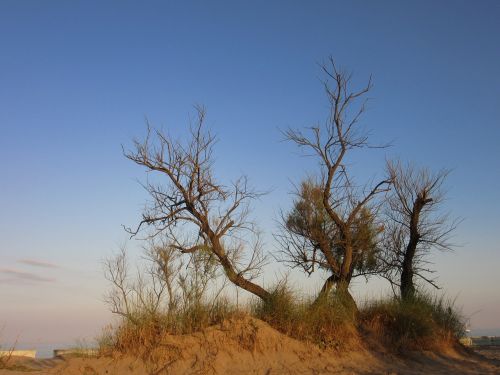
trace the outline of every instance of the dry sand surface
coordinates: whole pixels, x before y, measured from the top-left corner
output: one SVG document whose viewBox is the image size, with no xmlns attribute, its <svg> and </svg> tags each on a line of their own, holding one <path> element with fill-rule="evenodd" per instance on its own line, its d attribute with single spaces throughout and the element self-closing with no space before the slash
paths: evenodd
<svg viewBox="0 0 500 375">
<path fill-rule="evenodd" d="M 24 374 L 28 371 L 33 374 L 65 374 L 69 375 L 126 374 L 298 374 L 500 374 L 500 360 L 488 358 L 460 348 L 449 348 L 438 353 L 422 352 L 398 356 L 382 350 L 367 349 L 360 346 L 356 350 L 340 354 L 334 351 L 325 351 L 314 345 L 298 341 L 281 334 L 263 322 L 249 317 L 230 320 L 219 326 L 209 328 L 195 334 L 180 336 L 166 336 L 159 348 L 145 354 L 146 360 L 116 355 L 97 358 L 63 358 L 42 360 L 28 359 L 15 359 L 10 362 L 11 370 L 0 370 L 0 374 Z"/>
</svg>

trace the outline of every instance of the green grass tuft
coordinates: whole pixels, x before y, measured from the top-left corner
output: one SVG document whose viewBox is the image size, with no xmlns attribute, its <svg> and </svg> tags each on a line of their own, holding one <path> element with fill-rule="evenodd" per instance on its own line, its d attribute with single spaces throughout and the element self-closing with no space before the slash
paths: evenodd
<svg viewBox="0 0 500 375">
<path fill-rule="evenodd" d="M 158 346 L 163 336 L 167 334 L 187 334 L 199 331 L 209 326 L 221 323 L 224 320 L 232 316 L 236 311 L 233 305 L 229 303 L 225 298 L 220 298 L 212 303 L 204 303 L 200 301 L 193 303 L 181 308 L 163 313 L 150 314 L 146 313 L 141 314 L 136 313 L 133 320 L 123 318 L 117 327 L 108 326 L 104 328 L 101 334 L 96 340 L 98 344 L 99 353 L 105 355 L 116 351 L 124 353 L 133 353 L 138 354 L 143 353 Z"/>
<path fill-rule="evenodd" d="M 427 349 L 456 341 L 465 333 L 464 318 L 456 308 L 453 300 L 433 296 L 425 294 L 419 294 L 410 299 L 402 300 L 397 298 L 375 301 L 367 304 L 360 312 L 360 324 L 373 333 L 392 348 L 398 351 L 404 350 Z"/>
<path fill-rule="evenodd" d="M 270 299 L 266 301 L 259 300 L 254 302 L 251 309 L 253 316 L 266 322 L 279 331 L 292 337 L 300 340 L 312 342 L 324 348 L 347 349 L 357 342 L 357 332 L 355 326 L 354 313 L 339 297 L 334 294 L 315 302 L 310 298 L 299 298 L 286 284 L 280 284 L 272 291 Z"/>
</svg>

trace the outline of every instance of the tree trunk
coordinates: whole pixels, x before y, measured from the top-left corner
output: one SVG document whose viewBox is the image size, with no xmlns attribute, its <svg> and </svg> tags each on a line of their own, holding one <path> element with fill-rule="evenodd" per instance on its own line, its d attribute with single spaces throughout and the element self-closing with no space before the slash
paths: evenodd
<svg viewBox="0 0 500 375">
<path fill-rule="evenodd" d="M 260 286 L 244 278 L 243 276 L 236 272 L 232 264 L 227 257 L 218 239 L 214 237 L 211 240 L 214 254 L 217 256 L 223 268 L 226 275 L 231 282 L 237 286 L 251 293 L 265 301 L 269 300 L 271 294 Z"/>
<path fill-rule="evenodd" d="M 323 286 L 313 304 L 314 305 L 318 304 L 323 299 L 327 298 L 334 286 L 336 286 L 339 280 L 338 276 L 334 274 L 333 274 L 327 278 L 324 283 Z"/>
<path fill-rule="evenodd" d="M 349 291 L 349 281 L 345 280 L 340 280 L 336 287 L 336 291 L 342 305 L 352 312 L 353 318 L 357 315 L 358 311 L 357 305 L 354 299 Z"/>
<path fill-rule="evenodd" d="M 225 259 L 221 259 L 221 263 L 225 271 L 226 275 L 231 282 L 237 286 L 251 293 L 265 301 L 270 300 L 270 293 L 260 286 L 246 279 L 240 275 L 235 272 L 233 267 L 225 256 Z"/>
<path fill-rule="evenodd" d="M 413 263 L 417 248 L 420 238 L 419 227 L 420 214 L 425 204 L 429 203 L 433 199 L 426 198 L 425 194 L 419 194 L 413 204 L 412 212 L 410 220 L 410 239 L 406 248 L 402 265 L 402 269 L 400 283 L 401 298 L 406 299 L 413 297 L 415 293 L 415 287 L 413 281 Z"/>
<path fill-rule="evenodd" d="M 412 297 L 415 293 L 415 289 L 413 281 L 413 256 L 408 256 L 408 248 L 402 265 L 402 269 L 400 281 L 400 287 L 401 297 L 404 299 L 408 299 Z"/>
<path fill-rule="evenodd" d="M 349 281 L 343 280 L 338 276 L 334 274 L 327 278 L 318 296 L 314 301 L 312 306 L 315 306 L 319 304 L 328 297 L 334 288 L 340 303 L 349 310 L 353 312 L 354 317 L 358 312 L 357 304 L 348 289 L 349 285 Z"/>
<path fill-rule="evenodd" d="M 411 223 L 410 226 L 410 240 L 408 244 L 405 252 L 403 261 L 402 266 L 400 282 L 400 286 L 401 298 L 406 299 L 410 298 L 415 294 L 415 289 L 413 281 L 413 260 L 416 252 L 416 248 L 418 243 L 418 232 L 416 226 Z"/>
</svg>

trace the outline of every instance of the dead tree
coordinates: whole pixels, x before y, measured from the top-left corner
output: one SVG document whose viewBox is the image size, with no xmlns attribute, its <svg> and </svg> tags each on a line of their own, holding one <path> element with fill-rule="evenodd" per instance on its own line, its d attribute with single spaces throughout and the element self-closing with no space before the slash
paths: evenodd
<svg viewBox="0 0 500 375">
<path fill-rule="evenodd" d="M 176 302 L 176 297 L 174 291 L 174 280 L 179 271 L 179 267 L 173 268 L 175 261 L 173 253 L 168 260 L 160 262 L 157 258 L 152 258 L 154 253 L 156 257 L 160 253 L 152 246 L 147 252 L 149 267 L 143 272 L 138 270 L 136 275 L 130 274 L 125 248 L 122 248 L 118 254 L 104 261 L 104 276 L 111 284 L 111 288 L 104 298 L 105 302 L 109 305 L 111 312 L 120 316 L 129 322 L 137 325 L 140 321 L 140 317 L 146 315 L 152 318 L 165 311 L 169 313 L 174 310 L 174 306 Z M 160 264 L 165 267 L 160 270 Z"/>
<path fill-rule="evenodd" d="M 112 313 L 117 314 L 129 321 L 136 323 L 135 308 L 131 300 L 134 288 L 129 279 L 128 268 L 125 249 L 122 248 L 119 254 L 112 258 L 106 259 L 104 263 L 104 272 L 105 278 L 111 283 L 112 288 L 104 298 L 105 302 L 109 305 Z"/>
<path fill-rule="evenodd" d="M 149 226 L 147 237 L 166 236 L 169 242 L 169 246 L 183 254 L 202 252 L 214 257 L 230 281 L 237 286 L 263 299 L 267 299 L 271 294 L 254 281 L 261 271 L 264 262 L 264 258 L 255 225 L 249 220 L 250 202 L 261 194 L 250 188 L 246 177 L 241 177 L 228 187 L 216 180 L 213 170 L 213 149 L 216 138 L 204 129 L 205 109 L 197 106 L 197 122 L 191 125 L 188 141 L 184 143 L 174 139 L 161 131 L 148 128 L 147 137 L 142 141 L 134 140 L 134 151 L 124 152 L 127 158 L 156 175 L 154 182 L 150 179 L 144 186 L 151 199 L 144 211 L 140 222 L 135 229 L 126 228 L 133 237 Z"/>
<path fill-rule="evenodd" d="M 403 165 L 400 161 L 387 163 L 388 174 L 393 182 L 393 188 L 388 200 L 386 213 L 387 217 L 385 233 L 385 261 L 389 267 L 385 277 L 394 285 L 399 286 L 401 298 L 411 298 L 415 292 L 415 276 L 437 288 L 437 283 L 428 275 L 433 273 L 426 258 L 431 250 L 450 250 L 452 246 L 450 238 L 459 221 L 451 219 L 447 213 L 439 214 L 445 193 L 442 186 L 450 171 L 444 170 L 434 173 L 425 168 L 419 169 L 410 164 Z"/>
<path fill-rule="evenodd" d="M 146 318 L 157 322 L 162 321 L 172 321 L 179 312 L 185 312 L 207 303 L 207 293 L 210 288 L 215 289 L 214 297 L 210 299 L 212 303 L 212 309 L 218 301 L 218 297 L 225 287 L 225 283 L 221 286 L 215 285 L 220 273 L 217 270 L 217 263 L 211 253 L 197 252 L 191 253 L 185 256 L 174 248 L 156 239 L 147 243 L 142 261 L 135 273 L 130 271 L 127 254 L 124 247 L 118 254 L 104 261 L 104 276 L 110 283 L 111 288 L 104 297 L 105 302 L 109 305 L 111 312 L 120 316 L 127 322 L 138 326 Z"/>
<path fill-rule="evenodd" d="M 303 183 L 294 207 L 284 220 L 285 237 L 281 237 L 280 241 L 291 263 L 310 271 L 317 265 L 331 273 L 321 291 L 320 296 L 325 295 L 334 287 L 354 302 L 350 296 L 348 288 L 356 268 L 370 249 L 378 231 L 375 227 L 370 230 L 370 238 L 361 243 L 360 229 L 364 226 L 364 231 L 374 223 L 373 217 L 367 220 L 378 209 L 374 199 L 379 193 L 387 191 L 390 184 L 390 179 L 384 179 L 368 187 L 359 188 L 354 182 L 345 163 L 346 155 L 353 150 L 371 147 L 368 143 L 366 134 L 359 127 L 359 120 L 365 110 L 366 96 L 372 86 L 371 77 L 366 86 L 357 91 L 351 89 L 351 75 L 339 70 L 331 57 L 329 63 L 321 67 L 326 75 L 324 86 L 330 105 L 330 114 L 324 125 L 310 127 L 307 134 L 291 128 L 284 132 L 286 139 L 293 142 L 319 160 L 320 168 L 320 176 L 316 181 Z"/>
</svg>

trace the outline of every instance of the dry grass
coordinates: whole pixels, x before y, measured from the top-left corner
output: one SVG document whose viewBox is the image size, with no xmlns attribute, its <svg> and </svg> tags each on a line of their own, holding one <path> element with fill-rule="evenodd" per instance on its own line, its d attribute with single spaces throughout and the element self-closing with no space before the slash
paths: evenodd
<svg viewBox="0 0 500 375">
<path fill-rule="evenodd" d="M 147 266 L 145 270 L 139 268 L 135 276 L 129 272 L 126 253 L 124 249 L 114 257 L 105 261 L 105 273 L 112 287 L 106 297 L 112 311 L 122 318 L 116 327 L 107 326 L 97 340 L 100 354 L 108 354 L 112 352 L 130 353 L 141 355 L 158 346 L 165 335 L 176 335 L 192 333 L 221 322 L 232 314 L 235 309 L 222 294 L 226 283 L 218 284 L 219 273 L 213 258 L 209 254 L 197 253 L 191 255 L 189 262 L 184 263 L 171 247 L 159 247 L 153 244 L 147 252 L 145 258 Z"/>
<path fill-rule="evenodd" d="M 273 291 L 271 299 L 267 301 L 254 301 L 249 307 L 252 316 L 266 322 L 279 331 L 293 338 L 314 343 L 323 348 L 342 350 L 352 349 L 359 346 L 359 337 L 353 312 L 347 308 L 337 296 L 333 295 L 329 298 L 314 303 L 310 298 L 299 298 L 286 286 L 280 285 Z M 162 339 L 167 335 L 181 335 L 200 331 L 210 326 L 216 325 L 245 313 L 236 309 L 226 298 L 219 298 L 216 302 L 210 303 L 199 302 L 169 313 L 152 315 L 146 314 L 140 316 L 136 314 L 134 320 L 122 319 L 117 327 L 106 326 L 98 340 L 100 354 L 109 354 L 113 352 L 125 353 L 142 356 L 161 346 Z"/>
<path fill-rule="evenodd" d="M 136 314 L 133 321 L 124 318 L 117 327 L 107 326 L 97 339 L 100 354 L 109 354 L 115 351 L 123 353 L 131 353 L 139 355 L 143 354 L 160 345 L 162 338 L 166 335 L 176 335 L 187 334 L 199 331 L 210 326 L 221 323 L 236 313 L 236 309 L 223 297 L 212 303 L 208 303 L 198 302 L 167 313 L 145 314 L 140 315 Z"/>
<path fill-rule="evenodd" d="M 463 318 L 454 306 L 453 301 L 421 294 L 410 300 L 389 299 L 372 302 L 365 306 L 357 313 L 337 295 L 333 294 L 327 298 L 317 301 L 307 298 L 300 298 L 289 288 L 283 284 L 275 288 L 270 299 L 266 301 L 254 301 L 250 306 L 250 315 L 264 321 L 280 332 L 299 340 L 314 343 L 321 348 L 342 351 L 353 350 L 361 347 L 361 332 L 390 350 L 397 352 L 409 350 L 422 350 L 435 349 L 455 343 L 464 332 Z M 210 326 L 221 324 L 232 317 L 239 315 L 237 309 L 223 297 L 211 303 L 200 301 L 164 314 L 152 314 L 135 315 L 134 321 L 123 319 L 116 328 L 107 327 L 98 340 L 100 353 L 105 354 L 116 352 L 135 355 L 144 358 L 155 349 L 160 347 L 166 335 L 181 335 L 201 331 Z"/>
<path fill-rule="evenodd" d="M 15 349 L 17 342 L 16 343 L 7 349 L 5 349 L 1 344 L 0 347 L 0 369 L 6 369 L 10 368 L 10 364 L 12 357 L 12 355 Z M 3 328 L 0 328 L 0 343 L 1 341 L 2 334 L 3 332 Z"/>
<path fill-rule="evenodd" d="M 210 326 L 222 323 L 234 315 L 237 308 L 220 294 L 225 286 L 217 287 L 217 270 L 210 258 L 194 255 L 186 266 L 163 249 L 150 253 L 150 267 L 146 273 L 138 273 L 135 283 L 128 273 L 125 252 L 120 253 L 115 259 L 107 262 L 108 278 L 114 285 L 108 299 L 113 312 L 121 316 L 121 322 L 115 327 L 107 327 L 98 340 L 100 355 L 116 352 L 144 357 L 160 346 L 166 335 L 181 335 L 200 331 Z M 301 298 L 288 287 L 285 280 L 274 288 L 269 299 L 253 301 L 249 307 L 251 315 L 268 323 L 278 331 L 296 339 L 313 343 L 320 347 L 342 351 L 353 350 L 361 347 L 360 332 L 368 332 L 369 338 L 394 351 L 426 349 L 453 342 L 463 333 L 463 320 L 451 301 L 421 294 L 410 300 L 390 299 L 372 302 L 359 311 L 352 300 L 334 292 L 316 301 L 311 298 Z"/>
<path fill-rule="evenodd" d="M 272 327 L 285 334 L 299 340 L 312 342 L 323 348 L 331 348 L 339 350 L 347 350 L 357 346 L 359 341 L 358 333 L 356 329 L 355 314 L 339 296 L 334 294 L 319 301 L 314 301 L 310 298 L 300 298 L 289 288 L 285 285 L 280 285 L 275 288 L 269 301 L 256 301 L 253 305 L 251 311 L 254 316 L 269 323 Z"/>
<path fill-rule="evenodd" d="M 453 300 L 435 297 L 424 294 L 420 294 L 410 299 L 404 300 L 397 298 L 375 301 L 367 304 L 360 312 L 360 325 L 373 335 L 388 348 L 397 351 L 434 349 L 455 343 L 464 333 L 464 320 L 461 314 L 456 308 Z"/>
<path fill-rule="evenodd" d="M 411 350 L 426 350 L 447 347 L 455 343 L 464 331 L 463 319 L 451 300 L 420 294 L 413 299 L 403 300 L 396 298 L 375 301 L 367 304 L 358 312 L 353 311 L 352 307 L 339 296 L 335 294 L 316 302 L 309 298 L 300 298 L 285 284 L 280 284 L 273 291 L 270 299 L 253 301 L 249 307 L 251 316 L 266 322 L 278 331 L 298 340 L 314 343 L 321 348 L 342 351 L 354 350 L 362 347 L 361 340 L 362 335 L 391 351 L 400 352 Z M 123 353 L 140 357 L 147 362 L 158 362 L 151 356 L 160 349 L 166 336 L 188 334 L 201 331 L 211 326 L 223 323 L 238 315 L 239 311 L 226 298 L 218 298 L 214 301 L 196 300 L 164 313 L 149 314 L 136 312 L 133 320 L 123 318 L 117 327 L 106 327 L 98 341 L 100 354 Z"/>
<path fill-rule="evenodd" d="M 9 362 L 10 362 L 12 357 L 12 353 L 13 349 L 9 350 L 7 350 L 7 353 L 0 352 L 0 369 L 5 369 L 9 368 Z M 2 350 L 1 346 L 0 349 L 1 350 Z"/>
</svg>

